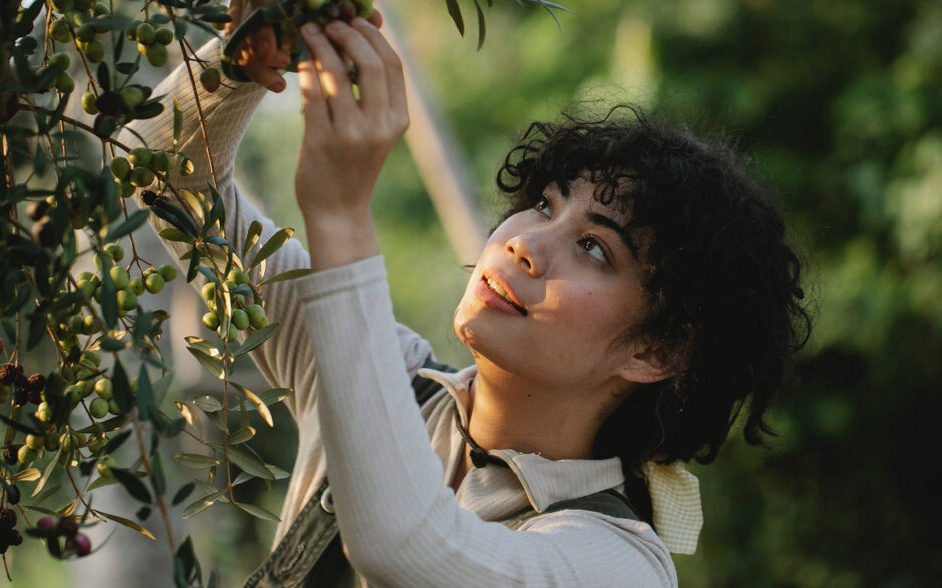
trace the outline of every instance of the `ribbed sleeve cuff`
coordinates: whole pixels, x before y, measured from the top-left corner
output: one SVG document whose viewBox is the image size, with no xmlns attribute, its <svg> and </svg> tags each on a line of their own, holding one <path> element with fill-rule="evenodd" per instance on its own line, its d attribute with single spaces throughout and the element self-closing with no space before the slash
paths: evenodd
<svg viewBox="0 0 942 588">
<path fill-rule="evenodd" d="M 356 289 L 377 282 L 382 282 L 386 280 L 386 273 L 383 256 L 378 255 L 349 264 L 317 272 L 299 279 L 295 280 L 301 302 L 307 304 L 340 293 Z"/>
</svg>

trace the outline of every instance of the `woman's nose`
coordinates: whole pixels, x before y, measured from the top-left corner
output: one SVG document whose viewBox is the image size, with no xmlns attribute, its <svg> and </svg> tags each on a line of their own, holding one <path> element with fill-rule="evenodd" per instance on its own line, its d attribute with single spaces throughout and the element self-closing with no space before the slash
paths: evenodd
<svg viewBox="0 0 942 588">
<path fill-rule="evenodd" d="M 507 241 L 506 250 L 513 258 L 515 262 L 521 266 L 526 272 L 532 276 L 537 276 L 542 274 L 545 268 L 543 263 L 538 254 L 538 248 L 531 237 L 523 235 L 518 235 Z"/>
</svg>

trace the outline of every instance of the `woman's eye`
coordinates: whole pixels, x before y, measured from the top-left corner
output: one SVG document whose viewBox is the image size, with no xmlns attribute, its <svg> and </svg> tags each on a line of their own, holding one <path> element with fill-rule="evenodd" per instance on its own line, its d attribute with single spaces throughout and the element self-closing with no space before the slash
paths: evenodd
<svg viewBox="0 0 942 588">
<path fill-rule="evenodd" d="M 608 263 L 608 256 L 604 248 L 596 238 L 592 236 L 588 236 L 581 239 L 579 242 L 580 247 L 591 257 L 595 260 L 601 263 Z"/>
<path fill-rule="evenodd" d="M 542 213 L 547 216 L 549 216 L 551 212 L 550 203 L 546 196 L 541 196 L 536 202 L 533 206 L 534 209 Z"/>
</svg>

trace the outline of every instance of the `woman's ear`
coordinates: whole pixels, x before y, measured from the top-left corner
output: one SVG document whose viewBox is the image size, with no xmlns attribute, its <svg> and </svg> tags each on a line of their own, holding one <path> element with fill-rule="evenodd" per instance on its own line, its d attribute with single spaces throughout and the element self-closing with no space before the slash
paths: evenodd
<svg viewBox="0 0 942 588">
<path fill-rule="evenodd" d="M 648 384 L 665 380 L 677 374 L 682 368 L 684 354 L 678 353 L 663 343 L 653 343 L 640 340 L 629 345 L 625 350 L 624 361 L 616 369 L 615 375 L 629 383 Z"/>
</svg>

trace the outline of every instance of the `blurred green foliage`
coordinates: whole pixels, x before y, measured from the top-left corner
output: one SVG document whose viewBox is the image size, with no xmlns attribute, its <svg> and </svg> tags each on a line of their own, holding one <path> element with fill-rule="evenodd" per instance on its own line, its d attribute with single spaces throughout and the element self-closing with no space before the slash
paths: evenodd
<svg viewBox="0 0 942 588">
<path fill-rule="evenodd" d="M 682 586 L 928 586 L 942 571 L 942 550 L 932 531 L 942 519 L 927 454 L 937 443 L 932 432 L 939 421 L 942 345 L 942 263 L 942 4 L 933 1 L 643 0 L 580 0 L 562 20 L 562 33 L 547 15 L 498 3 L 488 14 L 488 44 L 475 54 L 473 38 L 458 40 L 439 0 L 398 3 L 402 29 L 468 155 L 483 198 L 497 211 L 493 178 L 515 135 L 532 119 L 552 119 L 573 102 L 598 112 L 596 100 L 631 101 L 702 134 L 729 136 L 749 158 L 751 168 L 777 190 L 807 261 L 807 284 L 818 322 L 814 338 L 802 355 L 773 420 L 780 434 L 767 449 L 750 448 L 734 437 L 714 465 L 693 468 L 701 478 L 706 522 L 697 555 L 676 558 Z M 375 208 L 399 318 L 431 339 L 445 360 L 464 365 L 469 359 L 450 332 L 451 313 L 464 287 L 464 274 L 450 251 L 405 148 L 395 151 L 382 177 Z M 280 223 L 291 224 L 294 147 L 288 137 L 300 138 L 296 115 L 260 114 L 240 153 L 242 180 L 254 194 L 272 194 L 266 204 Z M 271 448 L 284 456 L 285 442 Z"/>
</svg>

